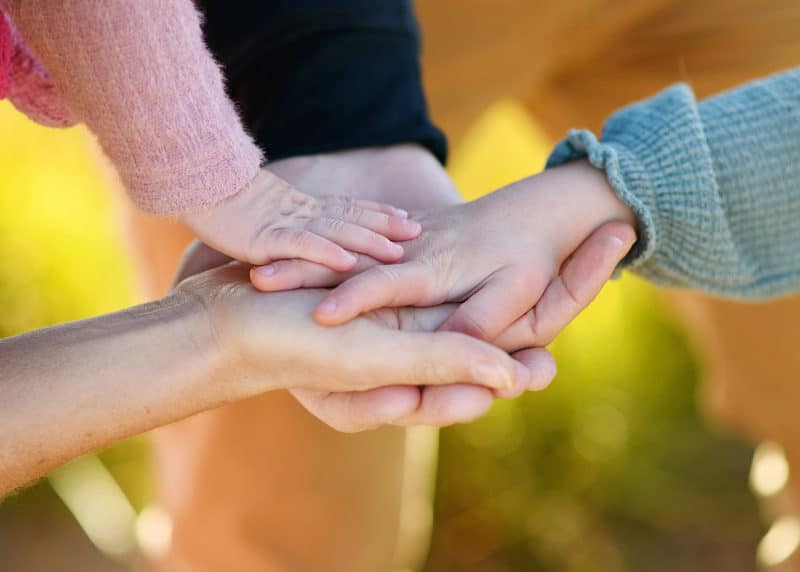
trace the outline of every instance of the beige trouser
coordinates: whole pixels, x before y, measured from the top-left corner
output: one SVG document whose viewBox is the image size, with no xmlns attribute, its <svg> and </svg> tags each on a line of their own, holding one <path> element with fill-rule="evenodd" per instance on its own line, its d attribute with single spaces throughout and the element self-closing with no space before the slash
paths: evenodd
<svg viewBox="0 0 800 572">
<path fill-rule="evenodd" d="M 420 0 L 417 5 L 425 36 L 425 74 L 433 115 L 456 142 L 477 114 L 497 98 L 511 95 L 522 99 L 555 140 L 569 127 L 597 128 L 614 108 L 657 91 L 675 81 L 689 81 L 700 96 L 800 63 L 800 4 L 795 0 L 683 0 L 579 0 L 546 3 L 526 0 Z M 200 415 L 156 433 L 161 500 L 174 519 L 174 541 L 164 569 L 172 571 L 389 571 L 398 529 L 404 447 L 403 430 L 389 429 L 358 435 L 338 435 L 311 418 L 287 394 L 275 393 Z M 800 298 L 750 307 L 681 293 L 675 297 L 708 349 L 712 364 L 705 388 L 707 409 L 717 419 L 740 428 L 754 440 L 771 439 L 783 443 L 794 466 L 800 472 L 800 425 L 795 414 L 799 396 L 800 351 L 794 347 L 800 321 Z M 134 215 L 134 240 L 142 252 L 152 293 L 166 289 L 187 235 L 179 226 Z M 800 479 L 795 479 L 786 495 L 786 504 L 800 507 Z M 797 560 L 781 570 L 800 570 Z"/>
</svg>

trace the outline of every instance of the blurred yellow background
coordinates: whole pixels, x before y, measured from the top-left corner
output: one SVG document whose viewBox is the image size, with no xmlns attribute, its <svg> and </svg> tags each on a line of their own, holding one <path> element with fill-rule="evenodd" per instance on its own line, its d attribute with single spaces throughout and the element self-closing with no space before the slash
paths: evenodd
<svg viewBox="0 0 800 572">
<path fill-rule="evenodd" d="M 427 572 L 531 570 L 576 572 L 754 570 L 756 542 L 764 531 L 747 485 L 751 448 L 739 441 L 711 430 L 699 416 L 694 397 L 701 364 L 683 330 L 650 287 L 629 276 L 608 286 L 596 302 L 554 344 L 561 374 L 548 391 L 498 403 L 483 420 L 442 431 L 434 535 Z M 110 172 L 98 158 L 93 140 L 83 129 L 49 130 L 33 124 L 4 103 L 0 104 L 0 335 L 8 336 L 46 325 L 112 311 L 137 301 L 137 280 L 125 241 L 125 222 Z M 152 494 L 147 439 L 137 438 L 59 469 L 50 478 L 0 503 L 0 571 L 122 570 L 136 560 L 137 551 L 159 545 L 169 528 L 150 505 Z M 468 200 L 541 168 L 551 143 L 520 103 L 503 99 L 484 112 L 453 151 L 451 174 Z"/>
</svg>

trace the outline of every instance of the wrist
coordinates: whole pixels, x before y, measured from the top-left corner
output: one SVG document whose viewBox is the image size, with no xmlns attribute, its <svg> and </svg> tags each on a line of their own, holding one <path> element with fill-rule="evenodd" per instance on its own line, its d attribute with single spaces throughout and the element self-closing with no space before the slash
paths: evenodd
<svg viewBox="0 0 800 572">
<path fill-rule="evenodd" d="M 585 202 L 588 211 L 594 212 L 592 219 L 596 227 L 609 222 L 624 222 L 637 229 L 637 220 L 632 209 L 618 197 L 608 180 L 604 171 L 593 166 L 585 159 L 580 159 L 550 170 L 558 172 L 567 179 L 573 185 L 581 200 Z"/>
<path fill-rule="evenodd" d="M 619 198 L 607 179 L 604 171 L 593 166 L 586 159 L 574 161 L 545 171 L 541 176 L 546 178 L 546 185 L 555 195 L 554 200 L 561 202 L 565 201 L 570 205 L 569 209 L 571 224 L 585 236 L 605 224 L 611 222 L 620 222 L 628 224 L 638 233 L 638 222 L 632 209 Z"/>
<path fill-rule="evenodd" d="M 174 290 L 158 301 L 152 304 L 156 307 L 151 310 L 159 317 L 159 323 L 164 329 L 173 358 L 170 362 L 170 371 L 165 376 L 181 398 L 192 404 L 192 409 L 198 411 L 221 404 L 229 399 L 227 384 L 218 383 L 218 378 L 229 358 L 216 330 L 210 310 L 214 300 L 204 300 L 201 295 L 178 288 Z"/>
</svg>

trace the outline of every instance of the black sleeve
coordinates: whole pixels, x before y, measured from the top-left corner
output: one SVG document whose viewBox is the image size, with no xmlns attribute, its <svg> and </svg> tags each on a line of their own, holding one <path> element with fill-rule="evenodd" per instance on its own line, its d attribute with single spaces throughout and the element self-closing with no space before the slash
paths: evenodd
<svg viewBox="0 0 800 572">
<path fill-rule="evenodd" d="M 231 95 L 238 104 L 246 125 L 270 159 L 416 141 L 426 147 L 443 163 L 447 158 L 446 138 L 430 121 L 422 85 L 419 61 L 420 39 L 411 0 L 268 0 L 200 0 L 197 5 L 205 14 L 205 34 L 210 49 L 225 68 Z"/>
</svg>

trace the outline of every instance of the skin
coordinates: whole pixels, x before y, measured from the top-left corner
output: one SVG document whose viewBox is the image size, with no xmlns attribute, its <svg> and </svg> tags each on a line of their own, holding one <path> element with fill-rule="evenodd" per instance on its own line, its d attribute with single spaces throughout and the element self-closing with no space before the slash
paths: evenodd
<svg viewBox="0 0 800 572">
<path fill-rule="evenodd" d="M 549 284 L 556 278 L 563 263 L 592 232 L 607 222 L 618 221 L 634 225 L 633 212 L 613 194 L 601 172 L 582 161 L 551 170 L 505 187 L 477 201 L 422 214 L 418 218 L 425 229 L 423 235 L 408 244 L 404 262 L 392 265 L 378 265 L 347 280 L 336 288 L 315 310 L 315 320 L 324 325 L 341 324 L 365 311 L 385 306 L 432 306 L 447 302 L 462 302 L 461 306 L 442 327 L 491 341 L 535 305 Z M 305 287 L 335 284 L 335 279 L 327 269 L 291 263 L 279 269 L 270 264 L 271 273 L 260 269 L 252 274 L 258 277 L 257 287 L 270 291 L 294 286 L 300 280 Z"/>
<path fill-rule="evenodd" d="M 403 256 L 403 247 L 393 242 L 411 239 L 420 234 L 420 224 L 408 219 L 405 211 L 382 203 L 366 200 L 356 200 L 346 196 L 312 196 L 299 191 L 284 180 L 267 169 L 262 169 L 247 188 L 208 209 L 183 214 L 180 218 L 197 236 L 211 246 L 235 259 L 255 264 L 263 264 L 275 259 L 293 258 L 311 261 L 339 271 L 349 270 L 358 262 L 353 253 L 361 253 L 385 262 L 395 262 Z"/>
<path fill-rule="evenodd" d="M 511 236 L 507 242 L 525 240 L 525 249 L 513 244 L 511 254 L 518 267 L 492 289 L 502 287 L 527 271 L 523 263 L 540 251 L 538 240 L 543 244 L 555 239 L 538 229 L 534 238 L 527 237 L 536 216 L 543 218 L 539 210 L 559 205 L 566 211 L 578 210 L 579 226 L 564 212 L 564 220 L 553 222 L 547 230 L 555 235 L 567 228 L 575 235 L 542 255 L 543 264 L 555 268 L 548 271 L 548 281 L 534 292 L 518 288 L 522 303 L 513 298 L 509 305 L 522 308 L 510 319 L 502 320 L 507 328 L 517 321 L 527 323 L 533 333 L 528 348 L 547 345 L 595 297 L 635 241 L 634 218 L 628 207 L 618 200 L 599 171 L 581 162 L 519 182 L 509 193 L 494 194 L 493 204 L 479 206 L 486 216 L 466 227 L 475 209 L 463 203 L 444 170 L 429 152 L 415 145 L 400 145 L 388 148 L 361 150 L 284 160 L 271 164 L 271 170 L 311 194 L 325 188 L 358 189 L 359 198 L 393 203 L 409 211 L 423 213 L 416 217 L 426 229 L 418 239 L 404 244 L 409 258 L 429 256 L 429 260 L 440 260 L 433 251 L 458 246 L 449 227 L 459 228 L 458 236 Z M 294 390 L 293 394 L 307 409 L 338 430 L 359 431 L 382 424 L 443 426 L 469 421 L 486 412 L 497 394 L 481 388 L 458 385 L 447 387 L 419 387 L 403 389 L 402 402 L 407 404 L 405 416 L 382 416 L 375 413 L 384 409 L 397 413 L 401 392 L 398 388 L 382 397 L 380 390 L 355 397 L 346 393 L 332 394 Z M 354 276 L 353 281 L 385 276 L 376 260 L 361 256 L 353 271 L 342 274 L 306 261 L 286 260 L 274 262 L 267 274 L 254 267 L 250 279 L 259 290 L 329 287 Z M 467 269 L 475 281 L 484 280 L 491 265 L 500 266 L 508 260 L 500 248 L 475 248 L 473 243 L 451 256 L 469 264 Z M 379 283 L 395 296 L 411 285 L 389 279 Z M 503 229 L 509 223 L 503 216 L 517 211 L 515 235 Z M 538 357 L 541 350 L 523 349 L 514 357 L 524 360 L 529 356 Z M 558 268 L 570 255 L 581 263 Z M 432 240 L 426 227 L 436 224 L 440 230 Z M 458 318 L 458 311 L 441 326 L 449 329 Z M 488 313 L 514 314 L 504 307 L 492 308 Z M 509 304 L 503 297 L 493 301 L 497 307 Z M 353 173 L 378 184 L 363 184 Z M 433 276 L 438 269 L 429 263 L 428 276 Z M 390 305 L 391 301 L 371 304 L 375 307 Z M 570 251 L 562 256 L 554 254 L 558 249 Z M 453 221 L 452 212 L 460 213 L 458 219 Z M 339 295 L 339 288 L 328 297 Z M 498 328 L 496 338 L 505 328 Z"/>
<path fill-rule="evenodd" d="M 218 570 L 234 563 L 241 570 L 285 569 L 370 571 L 413 567 L 424 554 L 426 528 L 398 531 L 400 505 L 429 503 L 428 492 L 433 476 L 434 457 L 417 459 L 412 470 L 404 470 L 407 439 L 403 430 L 389 426 L 417 423 L 444 425 L 470 420 L 484 413 L 498 395 L 492 390 L 463 383 L 445 387 L 397 386 L 361 392 L 332 392 L 306 389 L 289 392 L 273 392 L 198 415 L 156 432 L 160 501 L 174 520 L 173 544 L 160 569 Z M 426 211 L 458 204 L 462 201 L 440 164 L 424 149 L 412 144 L 287 159 L 269 164 L 272 170 L 304 193 L 354 192 L 358 198 L 394 204 L 407 210 Z M 583 306 L 589 302 L 610 275 L 618 260 L 615 232 L 632 244 L 633 230 L 618 226 L 597 241 L 566 265 L 562 276 Z M 556 286 L 540 301 L 536 331 L 545 336 L 560 330 L 576 311 L 572 299 L 565 299 Z M 532 370 L 540 388 L 554 374 L 554 364 L 544 348 L 532 351 L 541 358 Z M 224 264 L 226 259 L 203 248 L 193 259 L 199 266 Z M 412 560 L 397 561 L 398 543 L 412 552 Z M 142 235 L 157 248 L 164 240 L 149 233 Z M 330 428 L 360 433 L 347 436 Z M 365 257 L 359 257 L 359 266 L 370 263 Z M 250 532 L 245 536 L 239 532 L 245 525 Z M 525 390 L 515 387 L 510 396 Z M 308 551 L 309 542 L 319 549 Z M 325 423 L 317 422 L 306 409 Z"/>
<path fill-rule="evenodd" d="M 97 318 L 44 329 L 0 341 L 0 494 L 5 494 L 74 457 L 124 438 L 216 406 L 277 389 L 311 388 L 317 391 L 361 391 L 386 385 L 420 383 L 434 385 L 458 382 L 477 383 L 500 390 L 531 384 L 530 371 L 503 350 L 461 334 L 432 331 L 444 317 L 445 309 L 432 310 L 423 315 L 411 309 L 379 311 L 336 329 L 316 325 L 310 312 L 326 293 L 317 289 L 265 295 L 254 290 L 248 282 L 248 268 L 236 262 L 187 278 L 162 300 Z M 509 343 L 523 343 L 520 330 Z"/>
</svg>

